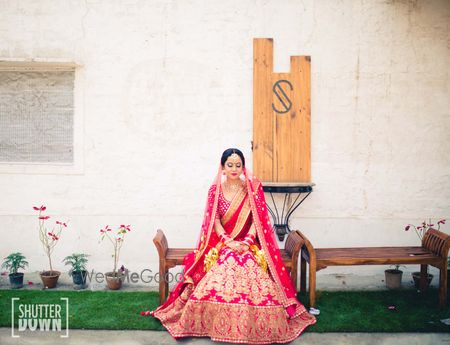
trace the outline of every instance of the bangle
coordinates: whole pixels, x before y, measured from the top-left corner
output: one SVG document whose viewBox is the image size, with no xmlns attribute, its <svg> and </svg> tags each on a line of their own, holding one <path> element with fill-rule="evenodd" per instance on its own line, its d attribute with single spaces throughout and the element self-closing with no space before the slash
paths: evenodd
<svg viewBox="0 0 450 345">
<path fill-rule="evenodd" d="M 220 240 L 226 244 L 232 241 L 231 237 L 227 235 L 224 233 L 220 235 Z"/>
</svg>

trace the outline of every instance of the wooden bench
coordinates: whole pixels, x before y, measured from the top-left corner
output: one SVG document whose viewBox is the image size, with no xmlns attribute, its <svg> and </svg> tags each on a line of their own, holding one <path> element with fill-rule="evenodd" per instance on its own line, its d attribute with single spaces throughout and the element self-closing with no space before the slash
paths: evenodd
<svg viewBox="0 0 450 345">
<path fill-rule="evenodd" d="M 306 292 L 306 263 L 309 263 L 309 290 L 310 306 L 316 307 L 316 272 L 329 266 L 368 265 L 401 264 L 421 264 L 421 272 L 420 289 L 424 291 L 427 285 L 426 281 L 427 265 L 435 266 L 440 270 L 439 283 L 439 307 L 444 308 L 446 304 L 447 294 L 447 259 L 450 243 L 450 236 L 442 232 L 432 229 L 430 229 L 425 235 L 422 241 L 422 246 L 404 247 L 369 247 L 347 248 L 319 248 L 315 249 L 307 238 L 300 232 L 304 244 L 301 250 L 301 272 L 300 291 Z"/>
<path fill-rule="evenodd" d="M 160 302 L 161 304 L 166 300 L 169 288 L 167 279 L 162 278 L 168 276 L 169 269 L 183 264 L 183 259 L 186 255 L 194 250 L 193 248 L 170 248 L 167 239 L 162 230 L 158 230 L 153 240 L 159 255 L 159 284 Z M 301 236 L 301 232 L 294 231 L 289 233 L 285 243 L 285 248 L 280 250 L 284 264 L 290 272 L 292 281 L 296 289 L 297 287 L 297 279 L 298 259 L 300 250 L 304 243 Z"/>
</svg>

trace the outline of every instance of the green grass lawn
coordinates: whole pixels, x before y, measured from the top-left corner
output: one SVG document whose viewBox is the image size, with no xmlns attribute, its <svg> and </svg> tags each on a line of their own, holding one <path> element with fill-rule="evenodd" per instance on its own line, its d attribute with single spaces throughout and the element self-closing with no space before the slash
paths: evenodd
<svg viewBox="0 0 450 345">
<path fill-rule="evenodd" d="M 450 327 L 440 322 L 441 319 L 450 318 L 450 309 L 438 310 L 437 305 L 437 291 L 433 289 L 423 295 L 413 290 L 383 291 L 337 291 L 333 292 L 319 291 L 317 305 L 321 312 L 317 323 L 306 330 L 310 332 L 450 332 Z M 11 297 L 20 297 L 20 303 L 44 304 L 49 303 L 58 303 L 61 297 L 69 297 L 69 329 L 99 329 L 122 330 L 132 329 L 143 330 L 163 330 L 161 323 L 152 317 L 139 315 L 141 310 L 153 310 L 158 304 L 158 294 L 154 292 L 93 291 L 0 290 L 0 327 L 11 327 Z M 307 304 L 307 296 L 299 295 L 300 300 Z M 388 306 L 396 306 L 391 311 Z"/>
</svg>

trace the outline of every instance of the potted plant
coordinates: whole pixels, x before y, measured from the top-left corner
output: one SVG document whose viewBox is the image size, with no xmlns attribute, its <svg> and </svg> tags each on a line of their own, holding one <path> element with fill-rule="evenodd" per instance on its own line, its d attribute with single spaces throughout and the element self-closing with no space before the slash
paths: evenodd
<svg viewBox="0 0 450 345">
<path fill-rule="evenodd" d="M 87 272 L 86 265 L 88 261 L 88 255 L 81 253 L 74 253 L 69 256 L 66 256 L 62 261 L 67 265 L 71 265 L 71 268 L 68 274 L 72 276 L 73 282 L 76 288 L 84 288 L 86 284 L 86 280 Z"/>
<path fill-rule="evenodd" d="M 405 231 L 409 231 L 411 228 L 414 229 L 421 242 L 422 242 L 423 239 L 428 230 L 434 227 L 436 225 L 431 222 L 430 218 L 428 222 L 424 220 L 421 224 L 421 225 L 416 226 L 412 224 L 407 224 L 405 228 Z M 418 289 L 420 288 L 420 280 L 421 272 L 413 272 L 412 275 L 415 287 Z M 431 282 L 433 278 L 433 275 L 427 272 L 426 277 L 427 287 Z M 445 224 L 446 220 L 442 219 L 437 222 L 437 229 L 435 230 L 440 230 L 440 225 Z"/>
<path fill-rule="evenodd" d="M 4 258 L 4 261 L 1 267 L 10 270 L 9 278 L 10 284 L 13 289 L 18 288 L 23 288 L 23 281 L 24 273 L 19 273 L 18 271 L 20 268 L 24 270 L 27 265 L 28 267 L 28 262 L 24 259 L 27 259 L 19 252 L 13 253 Z"/>
<path fill-rule="evenodd" d="M 67 224 L 56 220 L 56 232 L 55 227 L 50 231 L 48 231 L 45 222 L 51 217 L 43 214 L 46 209 L 45 205 L 39 207 L 33 207 L 34 210 L 39 211 L 38 217 L 39 223 L 39 238 L 42 244 L 45 253 L 48 259 L 49 263 L 50 270 L 40 272 L 40 276 L 43 284 L 45 288 L 54 288 L 56 285 L 61 272 L 54 270 L 52 264 L 51 255 L 54 249 L 60 238 L 61 233 L 63 228 L 67 228 Z"/>
<path fill-rule="evenodd" d="M 120 289 L 122 285 L 123 275 L 123 271 L 117 269 L 120 252 L 121 248 L 123 244 L 125 235 L 131 231 L 130 225 L 123 225 L 122 223 L 119 227 L 115 236 L 110 235 L 112 230 L 108 225 L 103 229 L 100 230 L 101 241 L 107 238 L 113 246 L 113 252 L 112 256 L 114 261 L 113 271 L 105 274 L 107 285 L 111 290 L 115 290 Z"/>
<path fill-rule="evenodd" d="M 402 276 L 403 272 L 399 269 L 400 265 L 396 264 L 398 265 L 392 265 L 396 267 L 394 268 L 385 270 L 385 279 L 386 287 L 390 289 L 397 289 L 401 287 Z"/>
</svg>

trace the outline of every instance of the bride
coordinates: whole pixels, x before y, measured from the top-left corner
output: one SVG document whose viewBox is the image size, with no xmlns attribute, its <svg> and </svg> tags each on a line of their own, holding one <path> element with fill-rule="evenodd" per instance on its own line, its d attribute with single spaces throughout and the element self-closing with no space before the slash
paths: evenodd
<svg viewBox="0 0 450 345">
<path fill-rule="evenodd" d="M 215 341 L 258 344 L 281 343 L 289 342 L 298 337 L 307 326 L 314 324 L 316 320 L 296 298 L 296 293 L 282 260 L 272 229 L 267 210 L 261 182 L 245 167 L 245 158 L 240 150 L 231 148 L 223 152 L 219 172 L 209 190 L 201 232 L 196 249 L 184 258 L 184 280 L 175 286 L 165 303 L 150 313 L 159 320 L 174 338 L 193 336 L 198 337 L 208 336 Z"/>
</svg>

